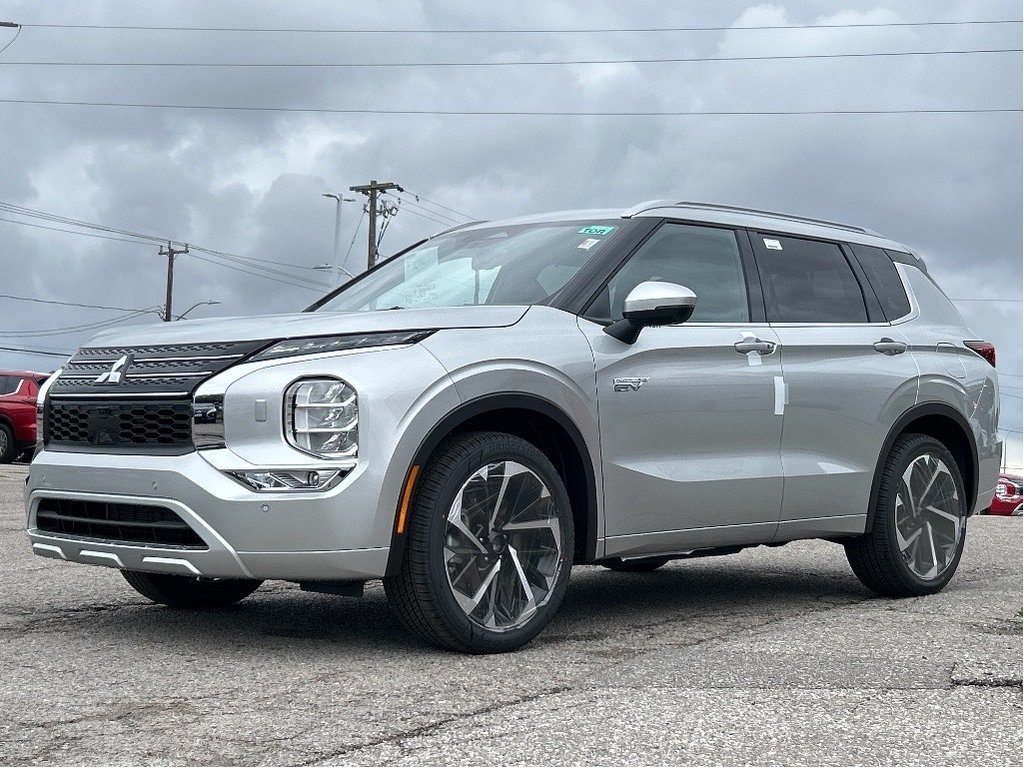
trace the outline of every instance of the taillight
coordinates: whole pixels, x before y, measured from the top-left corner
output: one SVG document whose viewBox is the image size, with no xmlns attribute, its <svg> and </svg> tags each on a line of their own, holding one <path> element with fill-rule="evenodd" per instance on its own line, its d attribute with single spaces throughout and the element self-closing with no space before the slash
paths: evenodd
<svg viewBox="0 0 1024 768">
<path fill-rule="evenodd" d="M 997 484 L 995 493 L 996 497 L 1003 501 L 1009 501 L 1018 495 L 1019 491 L 1017 487 L 1014 483 L 1004 480 L 1000 480 Z"/>
<path fill-rule="evenodd" d="M 996 367 L 996 350 L 994 345 L 990 342 L 979 340 L 964 340 L 965 346 L 973 351 L 986 360 L 991 366 Z"/>
</svg>

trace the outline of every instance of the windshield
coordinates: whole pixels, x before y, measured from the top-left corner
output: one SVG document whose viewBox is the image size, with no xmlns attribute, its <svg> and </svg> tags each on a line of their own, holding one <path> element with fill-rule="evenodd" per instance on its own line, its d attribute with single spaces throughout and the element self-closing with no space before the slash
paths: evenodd
<svg viewBox="0 0 1024 768">
<path fill-rule="evenodd" d="M 383 264 L 372 272 L 348 285 L 316 310 L 321 311 L 361 311 L 485 305 L 526 305 L 543 303 L 561 289 L 584 264 L 607 245 L 622 229 L 623 220 L 562 222 L 490 227 L 441 235 Z"/>
</svg>

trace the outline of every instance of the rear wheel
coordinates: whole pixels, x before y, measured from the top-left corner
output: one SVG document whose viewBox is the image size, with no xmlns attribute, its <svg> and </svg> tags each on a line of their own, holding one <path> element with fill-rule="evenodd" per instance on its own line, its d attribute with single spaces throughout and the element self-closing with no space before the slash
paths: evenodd
<svg viewBox="0 0 1024 768">
<path fill-rule="evenodd" d="M 443 442 L 425 466 L 410 513 L 406 544 L 399 572 L 384 582 L 389 602 L 403 624 L 428 642 L 447 649 L 473 653 L 494 653 L 514 650 L 533 639 L 551 620 L 566 592 L 572 563 L 573 531 L 571 508 L 561 477 L 541 451 L 523 439 L 503 433 L 479 432 L 454 435 Z"/>
<path fill-rule="evenodd" d="M 121 570 L 123 577 L 135 590 L 152 601 L 174 608 L 193 609 L 204 609 L 224 607 L 240 601 L 256 590 L 261 584 L 262 580 L 230 579 L 207 579 L 178 575 Z"/>
<path fill-rule="evenodd" d="M 649 558 L 631 559 L 625 560 L 618 558 L 601 562 L 601 565 L 613 571 L 622 572 L 640 573 L 651 572 L 660 568 L 669 562 L 671 558 L 665 557 L 653 557 Z"/>
<path fill-rule="evenodd" d="M 13 430 L 6 424 L 0 423 L 0 463 L 11 463 L 14 459 L 17 452 L 15 445 Z"/>
<path fill-rule="evenodd" d="M 882 595 L 896 597 L 925 595 L 940 591 L 953 576 L 960 560 L 964 544 L 968 511 L 963 480 L 955 459 L 941 442 L 929 436 L 917 434 L 906 434 L 897 439 L 883 468 L 871 530 L 845 545 L 847 557 L 854 572 L 865 586 Z"/>
</svg>

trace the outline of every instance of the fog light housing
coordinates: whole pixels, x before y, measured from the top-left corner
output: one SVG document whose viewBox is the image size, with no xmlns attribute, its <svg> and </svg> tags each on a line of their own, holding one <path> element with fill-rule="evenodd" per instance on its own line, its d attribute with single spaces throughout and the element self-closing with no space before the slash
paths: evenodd
<svg viewBox="0 0 1024 768">
<path fill-rule="evenodd" d="M 341 379 L 326 378 L 300 380 L 289 387 L 285 395 L 285 435 L 289 444 L 303 452 L 325 459 L 356 458 L 358 450 L 358 404 L 355 390 Z"/>
<path fill-rule="evenodd" d="M 310 469 L 300 468 L 296 469 L 262 469 L 229 471 L 229 475 L 250 489 L 259 492 L 322 491 L 331 488 L 347 474 L 348 469 L 340 468 Z"/>
</svg>

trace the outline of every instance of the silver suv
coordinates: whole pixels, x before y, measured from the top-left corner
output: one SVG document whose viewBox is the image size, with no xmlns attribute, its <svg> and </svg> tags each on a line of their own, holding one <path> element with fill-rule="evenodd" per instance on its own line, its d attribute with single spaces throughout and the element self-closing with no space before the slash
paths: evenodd
<svg viewBox="0 0 1024 768">
<path fill-rule="evenodd" d="M 725 206 L 657 201 L 622 210 L 574 211 L 464 226 L 421 241 L 294 315 L 184 322 L 106 333 L 78 351 L 38 398 L 41 444 L 26 485 L 27 527 L 34 553 L 61 560 L 116 567 L 141 595 L 177 609 L 224 606 L 245 598 L 265 579 L 289 580 L 316 592 L 359 596 L 367 580 L 382 579 L 389 601 L 404 625 L 432 644 L 473 653 L 510 651 L 533 639 L 552 618 L 565 594 L 572 564 L 596 564 L 618 571 L 652 571 L 672 559 L 733 553 L 748 547 L 819 537 L 842 544 L 855 574 L 871 590 L 890 597 L 932 594 L 951 580 L 962 553 L 967 520 L 993 497 L 1000 456 L 995 349 L 972 335 L 919 259 L 907 248 L 859 227 Z"/>
</svg>

